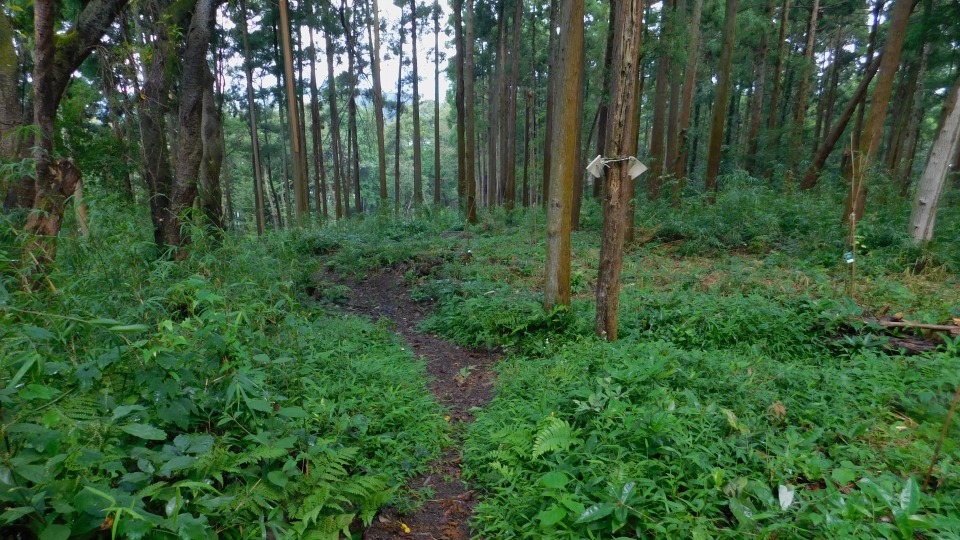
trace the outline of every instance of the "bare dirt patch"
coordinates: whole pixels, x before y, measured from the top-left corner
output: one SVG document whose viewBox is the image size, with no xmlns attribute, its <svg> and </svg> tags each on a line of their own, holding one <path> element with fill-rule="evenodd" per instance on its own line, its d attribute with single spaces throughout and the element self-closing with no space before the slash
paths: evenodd
<svg viewBox="0 0 960 540">
<path fill-rule="evenodd" d="M 431 463 L 429 473 L 411 480 L 407 487 L 421 493 L 425 500 L 417 510 L 407 515 L 401 515 L 393 508 L 384 508 L 364 534 L 364 539 L 413 538 L 428 540 L 458 540 L 470 538 L 469 522 L 475 502 L 474 492 L 461 480 L 459 447 L 464 425 L 474 420 L 471 410 L 491 400 L 494 374 L 492 368 L 499 359 L 499 354 L 494 351 L 463 348 L 434 335 L 419 332 L 418 325 L 430 313 L 430 303 L 417 303 L 411 299 L 401 270 L 393 269 L 369 275 L 360 282 L 326 276 L 329 281 L 335 281 L 352 289 L 344 307 L 347 311 L 371 317 L 375 320 L 386 319 L 394 323 L 396 333 L 402 337 L 416 355 L 427 360 L 427 370 L 431 378 L 430 386 L 439 401 L 448 411 L 454 430 L 453 442 L 436 461 Z"/>
</svg>

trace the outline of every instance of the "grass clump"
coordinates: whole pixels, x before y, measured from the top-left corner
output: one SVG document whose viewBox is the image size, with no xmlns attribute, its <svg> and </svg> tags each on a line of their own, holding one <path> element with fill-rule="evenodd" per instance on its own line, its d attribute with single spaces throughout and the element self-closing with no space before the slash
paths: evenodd
<svg viewBox="0 0 960 540">
<path fill-rule="evenodd" d="M 244 538 L 277 537 L 336 538 L 359 522 L 368 523 L 407 478 L 420 472 L 446 438 L 446 425 L 425 383 L 425 370 L 386 328 L 357 318 L 334 315 L 309 302 L 297 285 L 316 270 L 314 262 L 301 263 L 295 255 L 305 245 L 302 233 L 278 234 L 263 240 L 224 238 L 222 246 L 196 232 L 190 260 L 178 264 L 153 257 L 145 231 L 137 230 L 125 242 L 117 242 L 112 229 L 96 229 L 89 240 L 63 241 L 58 265 L 49 277 L 57 292 L 19 293 L 15 276 L 5 281 L 0 303 L 0 373 L 5 382 L 0 394 L 3 443 L 0 449 L 0 524 L 5 538 L 86 536 L 105 529 L 120 537 Z"/>
</svg>

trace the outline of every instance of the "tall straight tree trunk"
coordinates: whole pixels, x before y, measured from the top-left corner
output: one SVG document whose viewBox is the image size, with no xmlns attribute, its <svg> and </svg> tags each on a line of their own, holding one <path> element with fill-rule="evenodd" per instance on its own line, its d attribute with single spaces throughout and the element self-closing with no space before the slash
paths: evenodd
<svg viewBox="0 0 960 540">
<path fill-rule="evenodd" d="M 465 218 L 468 223 L 477 223 L 476 202 L 475 151 L 476 146 L 475 121 L 475 97 L 474 87 L 475 83 L 474 56 L 474 0 L 466 0 L 465 32 L 464 47 L 464 84 L 465 124 L 464 165 L 466 196 L 466 205 Z"/>
<path fill-rule="evenodd" d="M 466 149 L 465 134 L 464 74 L 464 56 L 465 52 L 462 20 L 463 0 L 453 0 L 453 6 L 455 46 L 456 50 L 456 84 L 455 91 L 457 150 L 457 186 L 458 208 L 463 210 L 466 199 L 466 188 L 465 153 Z"/>
<path fill-rule="evenodd" d="M 930 43 L 926 43 L 921 54 L 920 69 L 916 82 L 911 109 L 910 118 L 907 128 L 907 138 L 904 144 L 903 159 L 898 161 L 895 166 L 892 175 L 894 179 L 900 179 L 901 187 L 900 193 L 904 198 L 908 194 L 914 161 L 919 137 L 920 123 L 923 113 L 922 107 L 927 66 L 931 48 Z"/>
<path fill-rule="evenodd" d="M 499 85 L 498 80 L 502 73 L 497 73 L 491 76 L 488 85 L 488 111 L 487 160 L 487 179 L 485 195 L 485 200 L 487 207 L 492 208 L 497 202 L 496 194 L 499 176 L 499 168 L 500 162 L 498 152 L 498 147 L 500 142 L 499 133 Z"/>
<path fill-rule="evenodd" d="M 322 124 L 320 114 L 319 93 L 316 68 L 317 58 L 313 27 L 308 28 L 310 57 L 311 128 L 314 171 L 314 188 L 316 201 L 316 211 L 321 214 L 324 220 L 329 218 L 327 202 L 327 186 L 322 147 Z"/>
<path fill-rule="evenodd" d="M 886 0 L 875 0 L 874 9 L 872 15 L 872 23 L 870 33 L 868 39 L 868 45 L 865 65 L 870 65 L 874 57 L 876 50 L 876 43 L 883 9 L 886 4 Z M 865 113 L 868 101 L 865 99 L 859 106 L 853 131 L 853 145 L 856 149 L 860 147 L 864 121 Z"/>
<path fill-rule="evenodd" d="M 551 163 L 546 239 L 546 272 L 544 302 L 545 311 L 551 311 L 557 306 L 570 304 L 571 207 L 573 198 L 573 175 L 581 173 L 575 169 L 578 152 L 576 146 L 576 131 L 581 128 L 577 102 L 583 82 L 582 64 L 584 28 L 584 0 L 560 0 L 559 19 L 560 30 L 556 42 L 556 61 L 551 68 L 550 77 L 555 80 L 553 96 L 555 120 L 550 127 L 553 131 L 551 152 L 553 156 Z"/>
<path fill-rule="evenodd" d="M 394 210 L 395 216 L 399 217 L 401 204 L 400 171 L 401 137 L 402 88 L 403 72 L 403 46 L 405 35 L 402 23 L 400 27 L 398 41 L 398 72 L 396 102 L 395 129 L 395 152 L 394 175 Z"/>
<path fill-rule="evenodd" d="M 571 227 L 573 231 L 579 230 L 579 224 L 583 198 L 585 171 L 586 166 L 584 153 L 580 150 L 584 147 L 582 139 L 585 97 L 589 84 L 585 82 L 580 87 L 577 108 L 578 128 L 575 133 L 576 163 L 574 167 L 573 196 L 571 211 Z M 581 48 L 581 56 L 579 60 L 582 72 L 586 73 L 585 41 Z"/>
<path fill-rule="evenodd" d="M 439 40 L 440 26 L 439 22 L 440 10 L 439 3 L 435 0 L 433 10 L 434 34 L 434 66 L 435 70 L 434 87 L 435 94 L 434 107 L 434 168 L 433 205 L 440 205 L 441 199 L 440 152 L 441 148 L 440 131 L 440 94 L 439 83 L 440 79 L 439 58 Z"/>
<path fill-rule="evenodd" d="M 759 174 L 760 165 L 757 155 L 761 124 L 761 117 L 767 67 L 767 59 L 769 47 L 767 33 L 761 33 L 759 48 L 756 59 L 755 68 L 756 77 L 754 90 L 752 98 L 748 136 L 747 154 L 749 158 L 749 169 L 752 175 Z M 771 21 L 775 4 L 770 0 L 767 4 L 765 15 L 765 20 Z"/>
<path fill-rule="evenodd" d="M 677 161 L 673 164 L 674 174 L 677 179 L 673 189 L 673 206 L 679 206 L 680 200 L 680 193 L 685 183 L 689 150 L 689 131 L 696 86 L 697 58 L 699 53 L 700 33 L 700 22 L 702 14 L 703 0 L 694 0 L 693 9 L 690 21 L 690 29 L 689 46 L 685 69 L 679 123 L 679 136 Z"/>
<path fill-rule="evenodd" d="M 912 0 L 894 0 L 890 15 L 890 22 L 878 73 L 859 146 L 859 153 L 855 158 L 858 171 L 866 172 L 873 164 L 881 141 L 883 128 L 889 105 L 896 74 L 900 63 L 900 57 L 909 17 L 913 7 Z M 862 218 L 866 200 L 867 188 L 864 181 L 859 181 L 854 194 L 848 197 L 842 219 L 845 223 L 852 213 L 857 221 Z"/>
<path fill-rule="evenodd" d="M 522 180 L 521 203 L 524 208 L 530 207 L 529 179 L 531 130 L 532 124 L 531 118 L 533 111 L 533 92 L 528 90 L 525 95 L 525 108 L 523 164 Z"/>
<path fill-rule="evenodd" d="M 818 175 L 830 154 L 839 140 L 860 103 L 864 100 L 870 84 L 880 65 L 881 55 L 875 57 L 868 66 L 864 76 L 844 110 L 830 131 L 808 168 L 800 185 L 800 189 L 805 190 L 814 187 L 818 180 Z"/>
<path fill-rule="evenodd" d="M 384 111 L 384 104 L 382 90 L 380 56 L 380 25 L 378 0 L 372 0 L 372 8 L 371 12 L 372 22 L 372 43 L 370 43 L 371 69 L 373 84 L 373 98 L 377 135 L 378 170 L 379 190 L 381 210 L 388 207 L 388 193 L 386 175 L 385 126 Z"/>
<path fill-rule="evenodd" d="M 505 190 L 505 202 L 507 210 L 513 210 L 516 200 L 516 169 L 517 125 L 517 109 L 520 55 L 521 46 L 520 37 L 520 31 L 522 26 L 523 4 L 522 0 L 515 0 L 512 29 L 511 63 L 510 61 L 511 70 L 507 86 L 506 143 L 504 160 L 505 166 L 505 176 L 504 180 Z"/>
<path fill-rule="evenodd" d="M 359 75 L 357 71 L 357 51 L 355 31 L 352 25 L 356 18 L 347 19 L 346 0 L 341 3 L 340 12 L 340 18 L 347 44 L 349 86 L 348 107 L 348 175 L 353 186 L 354 194 L 354 210 L 359 214 L 363 208 L 361 195 L 357 119 L 357 84 Z"/>
<path fill-rule="evenodd" d="M 811 74 L 815 67 L 813 58 L 816 40 L 818 15 L 819 11 L 819 0 L 813 0 L 811 6 L 807 29 L 807 40 L 805 46 L 804 61 L 800 71 L 800 80 L 794 112 L 794 124 L 793 145 L 794 151 L 790 153 L 790 160 L 794 162 L 791 166 L 791 171 L 801 153 L 805 123 L 807 114 L 809 89 Z"/>
<path fill-rule="evenodd" d="M 767 126 L 768 130 L 772 132 L 778 128 L 778 117 L 782 87 L 782 81 L 784 66 L 787 56 L 787 35 L 789 27 L 790 0 L 783 0 L 780 12 L 780 24 L 778 42 L 778 49 L 776 65 L 772 79 L 773 84 Z"/>
<path fill-rule="evenodd" d="M 958 77 L 944 105 L 939 131 L 931 149 L 925 169 L 919 181 L 910 221 L 909 232 L 916 243 L 931 241 L 934 236 L 934 229 L 938 204 L 944 189 L 946 178 L 950 170 L 951 161 L 957 153 L 960 143 L 960 77 Z"/>
<path fill-rule="evenodd" d="M 722 142 L 725 117 L 722 105 L 728 101 L 736 25 L 737 0 L 726 0 L 726 7 L 720 57 L 718 69 L 715 102 L 711 124 L 705 181 L 705 188 L 709 192 L 708 201 L 712 203 L 715 199 L 715 195 L 718 189 L 717 177 L 719 172 L 722 149 Z"/>
<path fill-rule="evenodd" d="M 416 0 L 410 0 L 411 14 L 411 50 L 412 72 L 412 109 L 413 131 L 413 186 L 414 192 L 413 197 L 414 207 L 419 208 L 423 203 L 422 168 L 422 148 L 420 106 L 418 60 L 417 43 L 418 39 L 417 28 L 417 13 Z"/>
<path fill-rule="evenodd" d="M 293 169 L 294 199 L 296 218 L 298 225 L 302 225 L 309 215 L 309 190 L 307 180 L 307 167 L 306 156 L 303 151 L 301 125 L 293 64 L 293 51 L 290 32 L 290 25 L 287 0 L 279 0 L 280 22 L 280 30 L 283 49 L 284 69 L 289 121 L 292 169 Z"/>
<path fill-rule="evenodd" d="M 548 74 L 546 104 L 546 114 L 545 119 L 542 182 L 542 202 L 546 210 L 550 199 L 551 167 L 552 169 L 553 154 L 554 118 L 556 112 L 554 108 L 554 94 L 558 91 L 556 87 L 559 82 L 552 74 L 558 69 L 556 65 L 558 61 L 556 57 L 559 49 L 556 43 L 556 30 L 559 17 L 560 0 L 551 0 L 548 39 Z"/>
<path fill-rule="evenodd" d="M 249 123 L 252 151 L 252 162 L 254 178 L 254 197 L 257 231 L 258 235 L 263 235 L 265 226 L 265 212 L 263 196 L 263 181 L 258 129 L 256 113 L 256 103 L 254 95 L 251 56 L 248 30 L 247 25 L 247 9 L 246 0 L 240 0 L 239 24 L 241 28 L 244 50 L 244 68 L 246 80 L 247 101 L 249 116 Z"/>
<path fill-rule="evenodd" d="M 616 35 L 615 39 L 610 119 L 611 132 L 606 154 L 616 156 L 631 156 L 636 154 L 638 126 L 639 93 L 636 86 L 640 67 L 639 57 L 636 53 L 641 47 L 643 4 L 642 0 L 617 0 Z M 603 208 L 604 221 L 596 295 L 596 309 L 595 330 L 598 336 L 612 342 L 617 340 L 620 284 L 627 213 L 631 203 L 628 186 L 632 180 L 628 171 L 631 163 L 625 161 L 613 162 L 607 173 L 607 185 L 604 191 Z"/>
<path fill-rule="evenodd" d="M 198 177 L 199 193 L 199 202 L 206 218 L 215 231 L 224 230 L 224 211 L 222 203 L 221 173 L 225 152 L 224 140 L 222 134 L 222 124 L 214 96 L 214 76 L 208 69 L 205 87 L 202 96 L 201 137 L 202 154 Z"/>
<path fill-rule="evenodd" d="M 606 145 L 608 138 L 608 120 L 612 80 L 612 72 L 613 52 L 617 10 L 617 0 L 610 0 L 608 25 L 603 67 L 603 80 L 600 92 L 601 97 L 597 115 L 597 155 L 603 155 L 606 150 Z M 594 179 L 592 194 L 594 198 L 600 201 L 602 196 L 604 177 Z"/>
<path fill-rule="evenodd" d="M 497 183 L 495 187 L 496 201 L 498 205 L 503 203 L 506 181 L 507 160 L 508 128 L 507 124 L 509 120 L 506 116 L 508 109 L 507 87 L 509 83 L 507 67 L 509 63 L 508 56 L 508 18 L 505 10 L 506 2 L 500 2 L 498 31 L 497 80 L 496 94 L 497 98 L 496 139 L 495 143 L 498 157 L 496 172 Z"/>
<path fill-rule="evenodd" d="M 659 53 L 655 78 L 654 108 L 649 147 L 650 155 L 650 169 L 647 175 L 647 193 L 649 201 L 659 198 L 663 182 L 664 163 L 666 159 L 665 148 L 667 105 L 669 87 L 670 59 L 669 55 L 672 12 L 675 0 L 664 0 L 660 20 Z"/>
<path fill-rule="evenodd" d="M 333 181 L 335 208 L 335 215 L 338 220 L 344 217 L 344 209 L 342 201 L 347 198 L 347 192 L 341 193 L 341 188 L 344 184 L 341 158 L 342 154 L 341 147 L 340 122 L 337 101 L 336 83 L 334 72 L 334 47 L 331 29 L 326 29 L 324 33 L 325 38 L 326 58 L 328 73 L 328 87 L 331 129 L 331 138 L 333 169 Z M 347 210 L 347 218 L 349 215 L 349 210 Z"/>
<path fill-rule="evenodd" d="M 843 40 L 842 27 L 838 27 L 836 43 L 831 71 L 830 79 L 825 100 L 823 124 L 822 127 L 822 137 L 817 139 L 814 149 L 814 156 L 822 143 L 822 139 L 830 132 L 832 126 L 834 111 L 836 104 L 837 91 L 839 84 L 839 79 L 841 68 L 841 57 L 843 53 Z"/>
<path fill-rule="evenodd" d="M 662 177 L 669 177 L 672 173 L 674 164 L 677 160 L 679 148 L 679 118 L 681 103 L 680 103 L 682 80 L 683 73 L 679 62 L 671 61 L 669 65 L 669 104 L 670 108 L 667 119 L 665 158 L 662 171 Z M 681 0 L 672 0 L 671 21 L 672 34 L 670 38 L 671 45 L 676 42 L 676 36 L 677 17 Z"/>
</svg>

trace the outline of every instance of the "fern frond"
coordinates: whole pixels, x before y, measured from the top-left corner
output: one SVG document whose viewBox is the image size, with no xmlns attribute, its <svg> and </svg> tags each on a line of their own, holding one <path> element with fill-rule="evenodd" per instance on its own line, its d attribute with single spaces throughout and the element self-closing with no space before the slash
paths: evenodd
<svg viewBox="0 0 960 540">
<path fill-rule="evenodd" d="M 535 434 L 533 442 L 532 457 L 536 458 L 546 453 L 561 450 L 565 450 L 578 441 L 574 436 L 572 427 L 564 420 L 553 417 L 549 417 L 539 431 Z"/>
</svg>

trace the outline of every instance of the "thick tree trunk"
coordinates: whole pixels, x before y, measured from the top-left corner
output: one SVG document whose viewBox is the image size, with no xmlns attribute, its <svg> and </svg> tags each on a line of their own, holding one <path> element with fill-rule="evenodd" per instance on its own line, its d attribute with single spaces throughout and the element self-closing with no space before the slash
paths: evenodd
<svg viewBox="0 0 960 540">
<path fill-rule="evenodd" d="M 778 128 L 777 115 L 779 114 L 780 96 L 782 89 L 782 81 L 784 66 L 787 56 L 787 35 L 789 26 L 790 0 L 783 0 L 780 12 L 780 24 L 778 42 L 778 49 L 776 65 L 771 82 L 773 82 L 767 127 L 770 132 L 774 131 Z"/>
<path fill-rule="evenodd" d="M 892 175 L 894 179 L 900 179 L 902 196 L 906 197 L 910 188 L 912 172 L 923 113 L 922 107 L 924 94 L 923 90 L 925 85 L 927 66 L 931 48 L 930 43 L 926 43 L 921 54 L 920 71 L 917 77 L 911 108 L 909 121 L 906 129 L 907 137 L 904 143 L 903 158 L 896 163 Z"/>
<path fill-rule="evenodd" d="M 403 65 L 403 46 L 405 34 L 401 23 L 398 41 L 398 68 L 396 112 L 395 119 L 395 151 L 394 174 L 394 210 L 395 216 L 399 217 L 401 204 L 400 173 L 401 137 L 401 115 L 403 102 L 402 97 Z"/>
<path fill-rule="evenodd" d="M 876 43 L 881 17 L 886 0 L 875 0 L 874 8 L 872 16 L 872 24 L 868 39 L 868 44 L 865 65 L 869 66 L 872 62 L 876 49 Z M 853 131 L 853 145 L 856 149 L 860 147 L 865 113 L 867 105 L 866 98 L 859 106 Z"/>
<path fill-rule="evenodd" d="M 37 264 L 42 272 L 53 261 L 56 251 L 56 240 L 62 223 L 65 200 L 71 195 L 80 179 L 79 171 L 66 161 L 55 162 L 53 158 L 56 114 L 59 104 L 73 73 L 99 43 L 102 36 L 112 24 L 126 0 L 93 0 L 85 4 L 74 27 L 60 38 L 55 32 L 56 16 L 55 3 L 51 0 L 40 0 L 34 3 L 34 19 L 33 120 L 39 136 L 33 151 L 36 177 L 33 192 L 33 211 L 30 215 L 25 229 L 32 237 L 24 247 L 24 261 Z M 22 194 L 27 195 L 30 189 L 24 189 Z"/>
<path fill-rule="evenodd" d="M 882 55 L 875 57 L 867 69 L 863 79 L 860 83 L 841 115 L 831 129 L 807 170 L 800 185 L 800 189 L 805 190 L 814 187 L 817 182 L 819 172 L 823 167 L 827 159 L 842 135 L 859 104 L 864 100 L 870 83 L 877 72 Z"/>
<path fill-rule="evenodd" d="M 913 209 L 911 215 L 909 232 L 916 243 L 931 241 L 934 236 L 934 229 L 938 204 L 944 189 L 946 178 L 950 170 L 951 161 L 957 153 L 960 141 L 960 78 L 959 76 L 944 105 L 939 131 L 931 149 L 925 169 L 919 181 Z"/>
<path fill-rule="evenodd" d="M 679 136 L 677 161 L 673 164 L 674 175 L 677 179 L 672 193 L 673 206 L 679 206 L 680 200 L 680 195 L 685 183 L 688 158 L 688 150 L 689 130 L 696 85 L 697 58 L 699 53 L 700 34 L 700 22 L 702 14 L 703 0 L 694 0 L 693 10 L 690 21 L 690 29 L 689 46 L 685 69 L 679 123 Z"/>
<path fill-rule="evenodd" d="M 316 62 L 316 48 L 312 26 L 309 30 L 310 70 L 310 95 L 312 148 L 314 171 L 314 188 L 316 211 L 321 214 L 324 220 L 329 218 L 327 202 L 327 185 L 322 146 L 322 124 L 320 115 L 319 92 L 317 81 Z"/>
<path fill-rule="evenodd" d="M 418 37 L 417 30 L 417 13 L 416 0 L 410 0 L 411 14 L 411 57 L 412 79 L 412 110 L 413 132 L 413 187 L 414 191 L 413 200 L 414 206 L 418 209 L 423 203 L 422 168 L 422 144 L 421 129 L 419 83 L 418 57 L 417 46 Z"/>
<path fill-rule="evenodd" d="M 666 161 L 665 144 L 666 133 L 667 103 L 669 89 L 670 57 L 669 53 L 670 46 L 671 18 L 675 0 L 664 0 L 660 21 L 659 52 L 656 69 L 652 126 L 649 145 L 650 158 L 649 171 L 647 175 L 647 193 L 649 201 L 659 198 L 663 182 L 664 165 Z"/>
<path fill-rule="evenodd" d="M 717 78 L 714 109 L 711 124 L 705 181 L 705 188 L 709 192 L 708 201 L 714 202 L 718 187 L 717 178 L 720 166 L 725 117 L 722 105 L 726 103 L 729 95 L 733 50 L 736 26 L 737 0 L 726 0 L 726 8 Z"/>
<path fill-rule="evenodd" d="M 613 156 L 635 156 L 637 143 L 639 94 L 636 89 L 639 72 L 639 57 L 634 53 L 641 47 L 643 0 L 618 0 L 615 38 L 610 120 L 611 131 L 606 153 Z M 596 309 L 595 330 L 598 336 L 612 342 L 618 338 L 618 311 L 625 228 L 628 210 L 631 203 L 627 186 L 632 182 L 628 172 L 631 163 L 625 161 L 613 162 L 607 173 L 607 183 L 603 199 L 604 221 L 596 296 Z"/>
<path fill-rule="evenodd" d="M 440 8 L 439 3 L 435 0 L 433 10 L 434 34 L 434 69 L 435 67 L 434 90 L 435 95 L 434 106 L 434 167 L 433 200 L 433 205 L 439 205 L 441 201 L 441 173 L 440 168 L 441 164 L 440 155 L 441 148 L 440 131 L 440 91 L 439 87 L 440 75 L 439 60 Z"/>
<path fill-rule="evenodd" d="M 349 181 L 353 184 L 354 196 L 354 209 L 358 214 L 363 210 L 360 181 L 357 114 L 357 85 L 359 76 L 356 65 L 357 53 L 355 31 L 353 27 L 353 20 L 347 20 L 346 0 L 341 3 L 339 14 L 347 45 L 348 67 L 347 74 L 349 78 L 348 113 L 348 151 L 347 155 L 348 165 L 347 169 Z M 345 198 L 350 188 L 345 185 Z"/>
<path fill-rule="evenodd" d="M 372 0 L 372 38 L 371 49 L 371 68 L 373 83 L 373 100 L 377 134 L 378 172 L 381 210 L 388 208 L 388 193 L 386 177 L 385 125 L 384 114 L 384 105 L 382 91 L 380 57 L 380 25 L 378 0 Z"/>
<path fill-rule="evenodd" d="M 533 92 L 528 90 L 525 95 L 525 110 L 523 164 L 521 202 L 522 206 L 526 208 L 530 206 L 529 179 L 530 159 L 531 123 L 532 125 L 531 116 L 533 111 L 532 101 L 533 103 Z"/>
<path fill-rule="evenodd" d="M 553 156 L 551 163 L 546 239 L 546 270 L 544 306 L 547 311 L 552 311 L 557 305 L 570 305 L 571 208 L 573 196 L 573 176 L 581 173 L 575 169 L 577 156 L 576 131 L 580 129 L 577 104 L 583 79 L 582 64 L 584 28 L 584 0 L 560 0 L 559 20 L 560 30 L 556 43 L 556 62 L 551 66 L 550 77 L 554 80 L 553 109 L 556 117 L 551 127 L 553 131 L 551 152 Z"/>
<path fill-rule="evenodd" d="M 257 232 L 262 236 L 265 226 L 265 212 L 263 196 L 263 179 L 256 111 L 256 103 L 254 95 L 250 46 L 247 24 L 247 11 L 246 0 L 240 0 L 240 8 L 238 25 L 241 27 L 244 51 L 244 67 L 246 82 L 247 99 L 252 150 L 252 160 L 254 179 L 254 196 Z"/>
<path fill-rule="evenodd" d="M 201 166 L 199 172 L 199 190 L 201 207 L 208 222 L 216 230 L 224 229 L 224 213 L 222 204 L 221 173 L 225 151 L 220 115 L 214 97 L 213 76 L 208 70 L 206 87 L 203 92 L 202 103 L 201 133 L 202 151 Z"/>
<path fill-rule="evenodd" d="M 858 169 L 863 175 L 873 164 L 881 141 L 884 122 L 888 111 L 895 78 L 900 62 L 900 57 L 908 21 L 913 7 L 912 0 L 895 0 L 890 15 L 890 22 L 878 73 L 872 96 L 872 101 L 866 119 L 858 150 L 859 154 L 854 158 Z M 848 196 L 842 220 L 846 222 L 852 213 L 857 221 L 861 220 L 866 198 L 866 182 L 859 181 L 855 193 Z"/>
<path fill-rule="evenodd" d="M 559 48 L 556 43 L 557 39 L 556 34 L 557 22 L 559 18 L 559 0 L 550 0 L 550 15 L 548 33 L 548 74 L 547 89 L 544 140 L 542 182 L 542 202 L 546 210 L 550 199 L 550 187 L 553 156 L 554 117 L 557 113 L 554 109 L 554 94 L 558 91 L 556 87 L 559 82 L 551 75 L 558 70 L 556 55 Z"/>
<path fill-rule="evenodd" d="M 20 126 L 22 118 L 19 91 L 19 74 L 20 64 L 14 44 L 15 32 L 5 12 L 0 11 L 0 159 L 12 161 L 16 158 L 19 145 L 15 133 L 16 129 Z M 0 175 L 0 196 L 5 196 L 9 187 L 6 177 Z"/>
<path fill-rule="evenodd" d="M 507 86 L 506 142 L 504 161 L 505 165 L 505 194 L 504 198 L 507 210 L 513 210 L 516 200 L 516 158 L 517 136 L 517 106 L 521 42 L 520 41 L 520 31 L 522 26 L 523 4 L 522 0 L 515 0 L 512 28 L 512 45 L 510 53 L 511 57 L 511 70 Z"/>
<path fill-rule="evenodd" d="M 345 217 L 343 202 L 348 196 L 346 191 L 341 189 L 344 185 L 344 176 L 342 168 L 342 159 L 340 123 L 337 100 L 336 84 L 334 70 L 334 58 L 335 52 L 331 29 L 324 31 L 326 54 L 326 61 L 328 73 L 328 89 L 331 124 L 331 138 L 333 169 L 333 178 L 332 182 L 334 190 L 335 216 L 337 220 Z"/>
<path fill-rule="evenodd" d="M 456 52 L 456 82 L 455 91 L 457 150 L 457 184 L 458 208 L 463 209 L 466 199 L 466 176 L 465 153 L 466 149 L 465 134 L 464 72 L 464 57 L 465 51 L 462 18 L 463 0 L 453 0 L 454 31 Z"/>
<path fill-rule="evenodd" d="M 199 173 L 202 161 L 202 139 L 203 97 L 209 76 L 207 57 L 217 4 L 216 0 L 198 0 L 193 13 L 186 39 L 186 46 L 181 56 L 177 149 L 174 170 L 174 183 L 171 196 L 171 210 L 175 219 L 180 220 L 186 210 L 192 207 L 197 194 Z M 182 233 L 179 221 L 177 227 L 167 227 L 165 241 L 170 247 L 180 247 L 190 240 Z M 179 258 L 186 257 L 186 252 L 178 251 L 174 254 Z"/>
<path fill-rule="evenodd" d="M 761 117 L 767 69 L 768 43 L 768 37 L 767 33 L 762 33 L 757 54 L 755 66 L 755 83 L 751 103 L 750 119 L 747 137 L 748 141 L 747 145 L 748 169 L 753 176 L 759 174 L 760 164 L 757 155 L 761 124 Z M 775 3 L 771 0 L 767 5 L 765 16 L 765 21 L 771 21 Z"/>
<path fill-rule="evenodd" d="M 807 32 L 807 40 L 805 45 L 804 60 L 800 70 L 800 81 L 794 111 L 794 124 L 793 145 L 794 151 L 790 153 L 790 161 L 796 161 L 802 153 L 803 137 L 808 105 L 808 97 L 811 74 L 815 67 L 813 58 L 816 40 L 818 15 L 819 11 L 819 0 L 813 0 L 808 21 Z M 789 167 L 793 170 L 794 164 Z"/>
<path fill-rule="evenodd" d="M 681 105 L 681 92 L 683 72 L 680 63 L 675 61 L 669 61 L 669 112 L 667 118 L 665 158 L 662 171 L 662 178 L 668 178 L 672 176 L 674 165 L 677 160 L 679 153 L 680 136 L 679 131 L 679 118 Z M 671 16 L 672 20 L 671 24 L 673 34 L 670 38 L 671 48 L 676 41 L 678 16 L 681 0 L 672 0 L 673 4 Z"/>
<path fill-rule="evenodd" d="M 466 196 L 466 205 L 465 218 L 468 223 L 477 223 L 476 200 L 475 155 L 476 141 L 475 131 L 474 50 L 474 0 L 466 0 L 465 32 L 464 47 L 464 84 L 465 124 L 464 165 Z"/>
<path fill-rule="evenodd" d="M 606 150 L 606 145 L 608 138 L 608 121 L 612 80 L 612 67 L 617 7 L 617 0 L 610 0 L 608 25 L 603 67 L 603 81 L 600 91 L 601 97 L 597 115 L 597 155 L 603 155 Z M 594 179 L 592 195 L 596 200 L 601 201 L 604 181 L 604 177 Z"/>
</svg>

